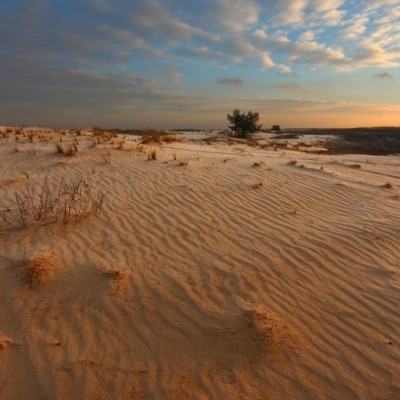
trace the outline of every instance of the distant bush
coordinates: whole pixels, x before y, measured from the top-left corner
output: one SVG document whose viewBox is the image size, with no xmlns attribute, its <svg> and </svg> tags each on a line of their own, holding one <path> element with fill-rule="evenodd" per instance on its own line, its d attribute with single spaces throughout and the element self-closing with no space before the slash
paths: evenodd
<svg viewBox="0 0 400 400">
<path fill-rule="evenodd" d="M 262 126 L 257 124 L 259 120 L 259 113 L 257 112 L 248 111 L 247 113 L 241 113 L 239 109 L 234 109 L 232 115 L 227 114 L 227 118 L 230 123 L 229 127 L 233 133 L 234 136 L 241 138 L 250 138 L 252 134 L 260 130 Z"/>
</svg>

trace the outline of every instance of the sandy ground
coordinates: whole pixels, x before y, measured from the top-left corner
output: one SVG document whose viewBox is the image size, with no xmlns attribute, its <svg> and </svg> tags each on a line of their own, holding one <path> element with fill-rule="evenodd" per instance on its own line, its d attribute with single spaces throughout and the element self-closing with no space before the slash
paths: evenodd
<svg viewBox="0 0 400 400">
<path fill-rule="evenodd" d="M 24 130 L 16 143 L 14 132 L 0 139 L 0 207 L 28 184 L 38 187 L 46 176 L 55 186 L 63 177 L 68 180 L 83 179 L 91 188 L 105 191 L 103 211 L 76 223 L 33 223 L 24 228 L 6 227 L 0 239 L 0 400 L 105 399 L 215 399 L 400 400 L 400 156 L 319 156 L 295 152 L 269 151 L 240 145 L 189 143 L 173 143 L 137 148 L 136 137 L 127 138 L 121 149 L 117 137 L 106 143 L 94 143 L 91 135 L 36 130 L 33 139 Z M 78 140 L 75 156 L 57 154 L 55 146 L 61 136 L 64 147 Z M 32 265 L 39 265 L 40 278 L 27 284 L 27 272 Z M 157 160 L 148 161 L 147 153 L 154 148 L 157 152 Z"/>
</svg>

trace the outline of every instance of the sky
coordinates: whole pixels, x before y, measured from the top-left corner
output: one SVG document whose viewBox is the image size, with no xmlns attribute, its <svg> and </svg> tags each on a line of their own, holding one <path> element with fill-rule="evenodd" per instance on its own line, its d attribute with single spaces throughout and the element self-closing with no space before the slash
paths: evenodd
<svg viewBox="0 0 400 400">
<path fill-rule="evenodd" d="M 129 128 L 223 128 L 227 126 L 226 114 L 234 109 L 258 111 L 265 127 L 276 124 L 286 127 L 400 126 L 400 0 L 90 0 L 0 0 L 0 125 L 30 125 L 69 127 L 95 126 Z"/>
</svg>

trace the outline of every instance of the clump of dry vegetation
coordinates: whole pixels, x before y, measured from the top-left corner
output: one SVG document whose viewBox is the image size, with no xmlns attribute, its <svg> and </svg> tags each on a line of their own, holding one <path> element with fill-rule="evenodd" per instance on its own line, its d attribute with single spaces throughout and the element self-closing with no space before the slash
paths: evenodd
<svg viewBox="0 0 400 400">
<path fill-rule="evenodd" d="M 148 159 L 148 161 L 155 160 L 157 160 L 157 150 L 155 149 L 153 149 L 149 151 L 147 155 Z"/>
<path fill-rule="evenodd" d="M 77 146 L 78 145 L 74 144 L 70 146 L 65 150 L 65 155 L 68 156 L 75 156 L 77 154 L 78 150 Z"/>
<path fill-rule="evenodd" d="M 163 136 L 162 139 L 165 143 L 172 143 L 177 142 L 181 143 L 183 141 L 180 139 L 178 139 L 176 135 L 165 135 L 167 136 Z"/>
<path fill-rule="evenodd" d="M 117 143 L 116 148 L 117 149 L 119 150 L 123 150 L 125 142 L 125 139 L 123 139 Z"/>
<path fill-rule="evenodd" d="M 22 277 L 23 282 L 28 288 L 30 290 L 36 286 L 44 285 L 48 282 L 49 275 L 54 266 L 54 262 L 51 255 L 45 253 L 28 259 L 24 257 L 20 262 L 20 266 L 24 268 L 24 271 Z"/>
<path fill-rule="evenodd" d="M 179 166 L 187 166 L 189 164 L 189 160 L 186 158 L 184 159 L 183 159 L 179 162 Z"/>
<path fill-rule="evenodd" d="M 161 143 L 161 136 L 160 132 L 156 131 L 151 131 L 151 132 L 144 134 L 142 139 L 140 143 L 144 144 Z"/>
<path fill-rule="evenodd" d="M 143 144 L 138 144 L 136 147 L 136 151 L 140 153 L 144 153 L 146 149 L 146 146 L 142 145 Z"/>
<path fill-rule="evenodd" d="M 117 292 L 120 288 L 123 281 L 126 277 L 126 272 L 122 270 L 121 270 L 108 269 L 103 271 L 106 277 L 108 277 L 111 281 L 114 292 Z"/>
<path fill-rule="evenodd" d="M 75 143 L 70 146 L 69 146 L 66 148 L 63 147 L 60 143 L 56 143 L 56 150 L 58 154 L 63 154 L 66 156 L 75 156 L 78 151 L 78 148 L 76 142 Z"/>
<path fill-rule="evenodd" d="M 139 133 L 142 137 L 141 141 L 139 141 L 143 144 L 159 144 L 163 142 L 168 143 L 178 142 L 182 142 L 182 140 L 177 137 L 176 134 L 171 134 L 170 132 L 166 131 L 147 130 L 145 131 L 139 131 Z"/>
<path fill-rule="evenodd" d="M 58 143 L 56 143 L 56 150 L 58 154 L 64 154 L 64 149 L 62 145 Z"/>
<path fill-rule="evenodd" d="M 113 132 L 107 131 L 103 129 L 95 127 L 92 131 L 93 135 L 97 137 L 101 143 L 106 143 L 110 141 L 111 139 L 116 138 L 118 136 L 116 132 Z"/>
<path fill-rule="evenodd" d="M 104 202 L 104 193 L 100 191 L 93 192 L 87 183 L 81 179 L 74 181 L 67 181 L 63 179 L 59 182 L 55 184 L 50 183 L 47 176 L 41 184 L 28 183 L 21 189 L 15 191 L 10 195 L 4 197 L 0 204 L 0 222 L 3 232 L 14 228 L 25 227 L 37 224 L 42 225 L 61 221 L 65 224 L 69 222 L 77 222 L 91 215 L 100 213 Z"/>
<path fill-rule="evenodd" d="M 109 152 L 106 154 L 101 154 L 100 156 L 106 165 L 107 164 L 111 164 L 111 153 Z"/>
</svg>

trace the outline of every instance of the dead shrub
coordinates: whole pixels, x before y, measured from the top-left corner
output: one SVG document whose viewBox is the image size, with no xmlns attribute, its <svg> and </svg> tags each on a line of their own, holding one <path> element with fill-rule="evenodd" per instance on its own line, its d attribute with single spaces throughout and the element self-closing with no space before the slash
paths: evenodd
<svg viewBox="0 0 400 400">
<path fill-rule="evenodd" d="M 162 139 L 163 142 L 167 143 L 182 142 L 182 140 L 177 138 L 177 136 L 175 135 L 165 135 L 167 136 L 163 136 Z"/>
<path fill-rule="evenodd" d="M 256 184 L 255 184 L 250 188 L 253 189 L 258 189 L 262 187 L 264 185 L 262 184 L 264 183 L 260 182 Z"/>
<path fill-rule="evenodd" d="M 104 270 L 104 272 L 105 276 L 109 278 L 112 282 L 113 291 L 116 292 L 119 290 L 122 282 L 125 278 L 126 276 L 126 272 L 122 270 L 118 270 L 108 269 L 109 270 Z"/>
<path fill-rule="evenodd" d="M 161 143 L 161 136 L 159 132 L 154 132 L 143 137 L 141 141 L 139 142 L 142 144 Z"/>
<path fill-rule="evenodd" d="M 24 257 L 20 262 L 20 266 L 25 268 L 22 278 L 23 283 L 26 284 L 29 290 L 36 286 L 45 285 L 48 281 L 49 275 L 54 266 L 53 258 L 48 254 L 43 254 L 30 258 L 32 259 L 27 259 Z"/>
<path fill-rule="evenodd" d="M 58 143 L 54 146 L 56 146 L 56 150 L 58 154 L 64 154 L 64 149 L 62 145 Z"/>
<path fill-rule="evenodd" d="M 141 144 L 139 144 L 136 146 L 136 150 L 140 153 L 144 153 L 146 148 L 146 147 Z"/>
<path fill-rule="evenodd" d="M 100 154 L 100 156 L 106 165 L 107 164 L 111 164 L 111 153 L 109 150 L 108 152 L 104 154 Z"/>
<path fill-rule="evenodd" d="M 150 150 L 147 155 L 148 159 L 148 161 L 157 160 L 157 150 L 155 149 L 151 150 Z"/>
<path fill-rule="evenodd" d="M 121 150 L 123 150 L 123 147 L 125 143 L 125 139 L 122 140 L 117 144 L 116 149 Z"/>
<path fill-rule="evenodd" d="M 33 143 L 34 139 L 33 141 L 34 136 L 33 132 L 30 132 L 26 134 L 26 138 L 27 137 L 29 142 Z"/>
<path fill-rule="evenodd" d="M 91 139 L 89 142 L 89 143 L 88 147 L 91 148 L 95 148 L 97 144 L 98 143 L 96 139 Z"/>
<path fill-rule="evenodd" d="M 78 151 L 78 149 L 76 145 L 77 144 L 73 144 L 73 145 L 67 148 L 67 150 L 65 150 L 65 155 L 68 156 L 75 156 Z"/>
<path fill-rule="evenodd" d="M 100 191 L 93 192 L 87 183 L 81 179 L 69 182 L 63 179 L 59 183 L 51 185 L 47 176 L 41 184 L 28 183 L 21 189 L 16 191 L 11 195 L 6 197 L 0 204 L 0 219 L 4 230 L 33 225 L 37 223 L 41 225 L 61 221 L 65 224 L 69 222 L 77 222 L 93 214 L 100 214 L 104 200 L 104 193 Z"/>
</svg>

